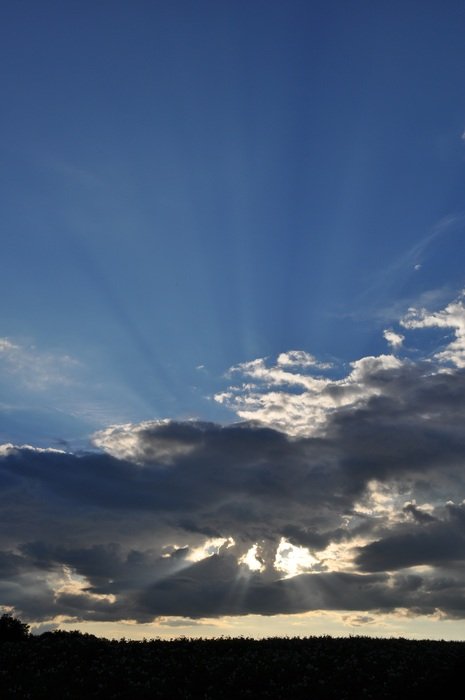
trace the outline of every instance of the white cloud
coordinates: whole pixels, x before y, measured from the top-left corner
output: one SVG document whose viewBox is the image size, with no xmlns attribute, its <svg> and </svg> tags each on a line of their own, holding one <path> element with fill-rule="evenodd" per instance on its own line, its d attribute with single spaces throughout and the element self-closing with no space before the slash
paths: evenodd
<svg viewBox="0 0 465 700">
<path fill-rule="evenodd" d="M 229 387 L 227 391 L 216 394 L 214 398 L 218 402 L 231 408 L 243 420 L 256 420 L 292 435 L 315 435 L 321 433 L 327 419 L 335 410 L 351 406 L 361 405 L 371 397 L 380 393 L 383 389 L 376 380 L 376 375 L 386 370 L 399 369 L 402 365 L 402 361 L 392 355 L 383 355 L 376 357 L 366 357 L 351 363 L 351 371 L 344 379 L 317 378 L 301 373 L 295 373 L 283 370 L 278 364 L 267 367 L 263 358 L 236 365 L 230 371 L 235 374 L 240 373 L 244 376 L 253 378 L 255 383 Z"/>
<path fill-rule="evenodd" d="M 286 578 L 291 577 L 314 570 L 318 571 L 320 563 L 318 559 L 311 554 L 308 548 L 294 545 L 282 537 L 276 550 L 276 554 L 274 562 L 274 568 L 278 571 L 283 573 Z"/>
<path fill-rule="evenodd" d="M 262 572 L 265 568 L 263 563 L 259 557 L 258 545 L 256 542 L 243 556 L 239 558 L 238 563 L 244 565 L 246 565 L 251 572 Z"/>
<path fill-rule="evenodd" d="M 0 338 L 0 352 L 6 354 L 8 354 L 17 351 L 20 347 L 14 344 L 6 338 Z"/>
<path fill-rule="evenodd" d="M 405 336 L 402 335 L 390 329 L 383 330 L 383 335 L 387 342 L 392 347 L 394 351 L 398 349 L 402 346 Z"/>
<path fill-rule="evenodd" d="M 291 351 L 280 353 L 277 359 L 277 365 L 287 367 L 300 367 L 305 368 L 310 367 L 314 367 L 318 369 L 329 369 L 332 367 L 331 363 L 323 363 L 318 361 L 313 355 L 301 350 L 291 350 Z"/>
<path fill-rule="evenodd" d="M 229 369 L 230 374 L 238 374 L 249 377 L 257 381 L 266 382 L 269 386 L 290 385 L 299 386 L 310 390 L 325 385 L 327 380 L 283 369 L 282 366 L 276 365 L 267 368 L 264 357 L 239 364 Z"/>
<path fill-rule="evenodd" d="M 22 445 L 15 445 L 11 443 L 0 444 L 0 457 L 7 457 L 21 451 L 28 451 L 39 454 L 58 454 L 65 455 L 66 451 L 54 448 L 42 448 L 26 444 Z"/>
<path fill-rule="evenodd" d="M 245 381 L 228 387 L 214 396 L 215 400 L 233 410 L 241 419 L 260 422 L 294 436 L 324 435 L 326 423 L 335 411 L 363 406 L 371 398 L 385 394 L 389 389 L 382 379 L 384 372 L 400 371 L 408 365 L 410 361 L 399 356 L 406 336 L 391 329 L 385 329 L 383 335 L 395 354 L 365 357 L 350 363 L 350 371 L 342 378 L 312 376 L 311 370 L 322 366 L 314 356 L 304 351 L 293 350 L 279 354 L 275 363 L 267 363 L 266 358 L 259 358 L 236 365 L 229 370 L 231 375 L 243 377 Z M 446 343 L 433 354 L 433 362 L 429 362 L 430 374 L 444 372 L 444 363 L 452 364 L 457 368 L 465 368 L 465 308 L 463 296 L 438 311 L 430 312 L 424 308 L 410 308 L 408 312 L 400 321 L 401 326 L 409 330 L 425 328 L 440 328 L 454 333 L 454 339 Z"/>
<path fill-rule="evenodd" d="M 446 330 L 452 330 L 455 335 L 455 339 L 451 342 L 447 344 L 445 348 L 435 353 L 434 357 L 440 362 L 451 363 L 459 368 L 465 368 L 465 307 L 462 300 L 460 299 L 449 304 L 442 310 L 435 312 L 430 312 L 423 308 L 421 309 L 411 308 L 406 315 L 400 322 L 402 326 L 408 329 L 431 328 L 442 328 Z"/>
</svg>

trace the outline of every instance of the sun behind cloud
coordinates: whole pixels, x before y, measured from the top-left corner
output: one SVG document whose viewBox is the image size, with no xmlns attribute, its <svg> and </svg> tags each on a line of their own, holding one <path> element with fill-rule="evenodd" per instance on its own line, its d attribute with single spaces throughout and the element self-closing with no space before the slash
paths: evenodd
<svg viewBox="0 0 465 700">
<path fill-rule="evenodd" d="M 428 327 L 448 328 L 454 335 L 430 357 L 414 360 L 401 356 L 403 336 L 394 329 L 385 334 L 397 355 L 366 356 L 352 362 L 346 377 L 331 377 L 334 367 L 319 363 L 305 351 L 282 353 L 274 366 L 261 358 L 235 366 L 230 373 L 245 379 L 216 398 L 232 406 L 244 421 L 223 426 L 215 422 L 162 420 L 111 426 L 94 434 L 94 451 L 82 452 L 5 444 L 0 451 L 1 476 L 4 486 L 0 511 L 5 521 L 2 555 L 9 566 L 3 589 L 4 604 L 34 621 L 70 620 L 149 623 L 159 618 L 222 619 L 228 616 L 305 614 L 314 611 L 353 611 L 373 617 L 405 609 L 416 615 L 438 614 L 451 619 L 461 619 L 465 612 L 458 603 L 465 588 L 461 570 L 465 552 L 463 525 L 465 503 L 463 422 L 465 387 L 463 369 L 465 309 L 462 297 L 436 312 L 412 309 L 399 322 L 405 333 L 415 334 Z M 17 518 L 8 518 L 13 500 Z"/>
</svg>

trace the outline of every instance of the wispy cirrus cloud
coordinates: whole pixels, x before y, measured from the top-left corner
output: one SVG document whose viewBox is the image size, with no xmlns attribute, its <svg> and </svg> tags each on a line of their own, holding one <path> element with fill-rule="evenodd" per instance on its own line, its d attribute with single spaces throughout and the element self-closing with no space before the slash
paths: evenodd
<svg viewBox="0 0 465 700">
<path fill-rule="evenodd" d="M 67 354 L 60 353 L 42 352 L 32 345 L 26 345 L 15 342 L 3 336 L 0 340 L 0 371 L 4 370 L 1 377 L 5 381 L 8 377 L 34 391 L 40 391 L 52 385 L 69 385 L 73 380 L 73 372 L 80 363 L 74 358 Z"/>
<path fill-rule="evenodd" d="M 57 350 L 45 350 L 32 344 L 5 337 L 0 337 L 0 390 L 1 394 L 0 411 L 0 439 L 34 442 L 38 441 L 42 445 L 53 436 L 57 441 L 62 437 L 88 444 L 88 432 L 112 422 L 124 420 L 127 406 L 132 398 L 126 390 L 123 397 L 123 388 L 103 381 L 96 381 L 89 369 L 79 358 Z M 115 408 L 115 395 L 119 393 L 119 397 Z"/>
</svg>

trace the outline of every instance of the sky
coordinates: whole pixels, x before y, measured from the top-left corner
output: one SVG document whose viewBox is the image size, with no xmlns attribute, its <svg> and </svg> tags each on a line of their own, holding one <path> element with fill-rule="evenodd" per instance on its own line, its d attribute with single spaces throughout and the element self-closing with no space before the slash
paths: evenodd
<svg viewBox="0 0 465 700">
<path fill-rule="evenodd" d="M 15 1 L 0 9 L 0 193 L 1 205 L 0 352 L 0 608 L 30 623 L 33 630 L 78 629 L 112 637 L 351 634 L 463 639 L 465 611 L 465 175 L 465 9 L 462 2 L 227 1 Z"/>
</svg>

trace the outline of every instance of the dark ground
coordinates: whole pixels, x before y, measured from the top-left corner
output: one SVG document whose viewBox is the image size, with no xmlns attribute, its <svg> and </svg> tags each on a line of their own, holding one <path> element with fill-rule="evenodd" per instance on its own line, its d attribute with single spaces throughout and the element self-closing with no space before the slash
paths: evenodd
<svg viewBox="0 0 465 700">
<path fill-rule="evenodd" d="M 283 698 L 317 700 L 330 698 L 335 700 L 443 698 L 458 695 L 452 689 L 458 680 L 460 689 L 465 667 L 465 642 L 421 641 L 394 639 L 312 637 L 308 638 L 272 638 L 260 641 L 243 638 L 160 641 L 111 641 L 75 632 L 52 632 L 18 641 L 0 642 L 0 698 L 149 698 L 168 700 L 243 698 Z"/>
</svg>

